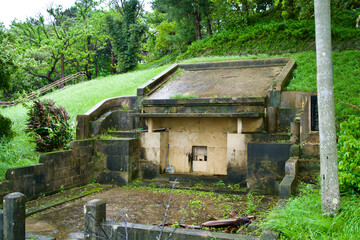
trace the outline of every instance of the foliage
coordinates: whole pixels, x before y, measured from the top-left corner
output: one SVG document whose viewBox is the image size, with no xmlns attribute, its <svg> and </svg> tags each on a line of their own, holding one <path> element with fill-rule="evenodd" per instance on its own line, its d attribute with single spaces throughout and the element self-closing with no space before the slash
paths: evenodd
<svg viewBox="0 0 360 240">
<path fill-rule="evenodd" d="M 339 178 L 340 186 L 342 191 L 348 191 L 352 193 L 356 192 L 360 192 L 360 116 L 351 116 L 348 120 L 341 123 L 340 126 L 340 135 L 338 139 L 338 145 L 339 167 Z"/>
<path fill-rule="evenodd" d="M 56 106 L 54 101 L 45 99 L 44 101 L 36 100 L 33 103 L 33 105 L 29 107 L 28 118 L 25 131 L 33 136 L 34 140 L 36 143 L 36 150 L 42 152 L 47 152 L 55 150 L 64 148 L 72 139 L 71 128 L 69 122 L 70 117 L 69 116 L 64 108 L 60 106 Z"/>
<path fill-rule="evenodd" d="M 12 123 L 11 119 L 0 114 L 0 139 L 4 139 L 4 138 L 8 139 L 13 137 L 14 133 L 11 127 L 13 123 Z"/>
<path fill-rule="evenodd" d="M 11 75 L 16 69 L 14 62 L 14 57 L 12 51 L 12 45 L 11 40 L 9 35 L 5 30 L 3 25 L 0 21 L 0 89 L 5 90 L 3 89 L 8 89 L 10 86 Z"/>
<path fill-rule="evenodd" d="M 117 6 L 122 16 L 120 20 L 115 18 L 109 14 L 106 18 L 106 23 L 107 27 L 110 37 L 112 45 L 113 46 L 118 59 L 117 64 L 117 70 L 120 72 L 127 72 L 133 69 L 137 64 L 139 59 L 140 47 L 140 42 L 145 31 L 145 25 L 138 21 L 138 16 L 140 9 L 140 4 L 138 0 L 129 0 L 125 1 L 122 1 L 122 6 Z"/>
<path fill-rule="evenodd" d="M 321 209 L 321 198 L 319 190 L 310 185 L 303 185 L 300 196 L 291 198 L 283 208 L 275 208 L 261 225 L 264 229 L 265 228 L 281 232 L 281 238 L 284 239 L 360 239 L 360 221 L 357 220 L 360 218 L 360 211 L 359 207 L 360 201 L 359 195 L 346 195 L 341 197 L 341 208 L 338 214 L 333 217 L 329 216 L 323 215 Z"/>
</svg>

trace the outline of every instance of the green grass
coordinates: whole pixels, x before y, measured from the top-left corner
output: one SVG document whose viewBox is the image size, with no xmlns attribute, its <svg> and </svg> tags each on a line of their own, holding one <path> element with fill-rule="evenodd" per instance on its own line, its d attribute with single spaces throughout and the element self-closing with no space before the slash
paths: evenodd
<svg viewBox="0 0 360 240">
<path fill-rule="evenodd" d="M 353 105 L 359 108 L 360 104 L 360 51 L 353 50 L 355 51 L 344 51 L 340 52 L 334 51 L 333 56 L 334 84 L 335 104 L 336 116 L 338 124 L 342 121 L 346 120 L 350 115 L 360 115 L 359 111 L 350 106 Z M 297 64 L 297 68 L 294 70 L 292 79 L 287 87 L 287 90 L 309 91 L 317 91 L 316 80 L 316 56 L 315 52 L 304 52 L 291 55 L 295 60 Z"/>
<path fill-rule="evenodd" d="M 135 95 L 138 87 L 170 66 L 168 65 L 158 68 L 140 71 L 136 71 L 128 73 L 99 78 L 72 86 L 66 87 L 65 89 L 57 90 L 40 98 L 46 98 L 53 99 L 57 105 L 63 106 L 67 111 L 71 117 L 71 121 L 75 134 L 76 120 L 76 116 L 86 112 L 99 102 L 104 99 L 112 97 L 131 95 Z M 13 129 L 17 135 L 10 141 L 6 141 L 0 142 L 0 180 L 4 178 L 7 169 L 13 167 L 28 165 L 38 163 L 38 158 L 39 154 L 35 150 L 35 144 L 31 140 L 24 132 L 27 117 L 26 113 L 27 111 L 25 107 L 21 105 L 8 108 L 1 109 L 0 113 L 10 118 L 13 122 Z"/>
<path fill-rule="evenodd" d="M 262 223 L 262 227 L 281 232 L 281 239 L 342 239 L 351 240 L 360 239 L 360 210 L 359 206 L 360 202 L 360 195 L 346 195 L 341 197 L 341 210 L 336 216 L 326 216 L 322 214 L 321 207 L 321 199 L 319 190 L 315 190 L 310 184 L 302 188 L 302 193 L 299 197 L 295 197 L 289 200 L 285 208 L 275 208 L 266 219 L 266 222 Z"/>
</svg>

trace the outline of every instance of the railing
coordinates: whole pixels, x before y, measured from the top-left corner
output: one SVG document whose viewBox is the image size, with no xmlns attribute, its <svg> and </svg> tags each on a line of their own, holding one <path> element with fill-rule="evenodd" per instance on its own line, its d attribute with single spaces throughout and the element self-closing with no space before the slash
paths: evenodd
<svg viewBox="0 0 360 240">
<path fill-rule="evenodd" d="M 77 78 L 81 76 L 86 76 L 85 72 L 82 72 L 84 71 L 69 75 L 56 81 L 49 84 L 37 90 L 32 92 L 23 98 L 19 98 L 13 101 L 0 101 L 0 107 L 8 107 L 17 105 L 19 103 L 30 100 L 51 90 L 56 87 L 60 87 L 66 83 Z"/>
</svg>

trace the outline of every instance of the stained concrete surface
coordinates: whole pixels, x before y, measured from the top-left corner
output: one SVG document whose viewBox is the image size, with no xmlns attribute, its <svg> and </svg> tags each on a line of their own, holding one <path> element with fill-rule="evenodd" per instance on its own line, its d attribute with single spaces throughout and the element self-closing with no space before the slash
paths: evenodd
<svg viewBox="0 0 360 240">
<path fill-rule="evenodd" d="M 142 189 L 131 189 L 115 187 L 115 188 L 55 207 L 44 212 L 31 216 L 26 219 L 26 232 L 34 234 L 48 235 L 61 239 L 83 239 L 84 225 L 84 204 L 93 199 L 101 199 L 106 200 L 107 220 L 114 220 L 118 222 L 127 216 L 129 222 L 148 224 L 157 224 L 161 223 L 164 217 L 164 205 L 168 200 L 170 195 L 169 191 L 164 191 L 158 192 Z M 220 219 L 230 213 L 228 211 L 236 210 L 241 217 L 248 211 L 247 206 L 248 197 L 246 194 L 242 195 L 237 195 L 217 194 L 209 196 L 205 194 L 203 196 L 190 194 L 180 194 L 178 193 L 173 195 L 173 202 L 169 212 L 168 223 L 183 222 L 189 224 L 196 224 L 207 221 L 212 217 Z M 260 202 L 255 213 L 265 212 L 276 204 L 278 197 L 272 197 L 252 196 L 255 202 Z"/>
<path fill-rule="evenodd" d="M 176 94 L 187 95 L 196 94 L 200 97 L 242 97 L 265 96 L 272 84 L 281 71 L 281 67 L 260 67 L 258 68 L 228 69 L 201 70 L 199 71 L 186 71 L 171 79 L 160 88 L 148 97 L 150 99 L 168 99 Z"/>
</svg>

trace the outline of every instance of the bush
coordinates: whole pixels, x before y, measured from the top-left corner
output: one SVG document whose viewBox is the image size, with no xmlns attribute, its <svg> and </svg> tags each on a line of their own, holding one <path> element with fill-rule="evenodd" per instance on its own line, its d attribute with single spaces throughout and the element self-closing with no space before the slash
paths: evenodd
<svg viewBox="0 0 360 240">
<path fill-rule="evenodd" d="M 39 100 L 37 101 L 35 100 L 33 105 L 29 107 L 28 117 L 27 122 L 27 129 L 24 130 L 35 138 L 34 139 L 36 146 L 36 150 L 42 152 L 47 152 L 55 150 L 64 148 L 72 139 L 71 128 L 69 122 L 70 117 L 69 116 L 64 108 L 60 106 L 56 106 L 53 100 L 46 99 L 43 102 Z"/>
<path fill-rule="evenodd" d="M 340 186 L 342 191 L 347 191 L 352 193 L 356 192 L 360 192 L 360 116 L 351 116 L 348 120 L 340 124 L 340 135 L 338 141 L 339 172 L 339 178 Z"/>
<path fill-rule="evenodd" d="M 13 124 L 11 120 L 8 118 L 0 114 L 0 139 L 5 138 L 12 138 L 14 135 L 14 133 L 11 128 L 12 124 Z"/>
</svg>

